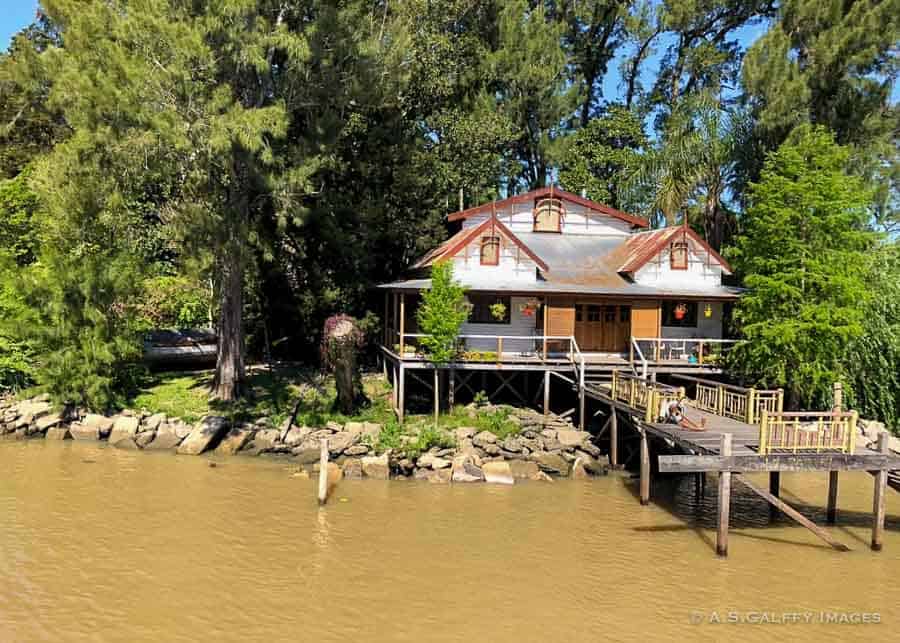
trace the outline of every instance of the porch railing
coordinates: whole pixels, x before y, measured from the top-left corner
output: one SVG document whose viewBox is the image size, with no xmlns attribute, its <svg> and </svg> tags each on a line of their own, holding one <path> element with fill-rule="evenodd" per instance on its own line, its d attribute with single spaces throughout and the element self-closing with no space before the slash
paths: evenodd
<svg viewBox="0 0 900 643">
<path fill-rule="evenodd" d="M 633 408 L 644 412 L 644 420 L 649 423 L 657 421 L 663 406 L 684 397 L 684 387 L 675 387 L 659 383 L 654 383 L 636 375 L 613 370 L 610 396 L 613 400 L 623 402 Z"/>
<path fill-rule="evenodd" d="M 463 334 L 458 336 L 458 353 L 461 360 L 491 362 L 516 361 L 516 357 L 537 358 L 547 361 L 553 355 L 559 355 L 561 359 L 583 366 L 584 358 L 573 336 L 539 335 L 505 335 Z M 407 357 L 411 347 L 414 356 L 418 354 L 419 340 L 427 335 L 419 333 L 396 333 L 398 343 L 393 347 L 401 358 Z M 469 341 L 475 341 L 492 344 L 489 349 L 475 349 L 468 346 Z M 515 346 L 524 347 L 515 350 Z"/>
<path fill-rule="evenodd" d="M 766 410 L 762 411 L 760 425 L 760 455 L 768 455 L 778 453 L 814 453 L 829 451 L 851 454 L 855 452 L 855 439 L 858 416 L 856 411 L 840 413 L 828 412 L 780 412 L 771 414 Z"/>
<path fill-rule="evenodd" d="M 630 360 L 634 362 L 635 353 L 639 354 L 645 361 L 658 362 L 681 360 L 694 364 L 711 366 L 716 365 L 721 365 L 725 354 L 741 340 L 732 340 L 708 338 L 673 338 L 651 337 L 632 337 Z"/>
<path fill-rule="evenodd" d="M 760 423 L 763 410 L 772 414 L 781 413 L 783 409 L 783 389 L 765 390 L 742 387 L 684 375 L 672 375 L 677 379 L 696 384 L 693 405 L 697 408 L 718 415 L 735 419 L 750 424 Z"/>
</svg>

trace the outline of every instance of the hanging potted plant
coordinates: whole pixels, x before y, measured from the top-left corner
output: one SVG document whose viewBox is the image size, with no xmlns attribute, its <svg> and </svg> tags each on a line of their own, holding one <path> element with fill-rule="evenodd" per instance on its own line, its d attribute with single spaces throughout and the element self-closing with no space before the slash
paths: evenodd
<svg viewBox="0 0 900 643">
<path fill-rule="evenodd" d="M 683 320 L 687 313 L 687 307 L 685 303 L 680 303 L 675 307 L 674 312 L 674 316 L 676 320 Z"/>
<path fill-rule="evenodd" d="M 490 311 L 492 316 L 496 321 L 501 322 L 505 320 L 507 312 L 506 306 L 502 302 L 498 302 L 490 305 Z"/>
<path fill-rule="evenodd" d="M 535 299 L 531 299 L 520 305 L 519 309 L 522 314 L 529 317 L 534 315 L 537 311 L 540 305 L 539 301 Z"/>
</svg>

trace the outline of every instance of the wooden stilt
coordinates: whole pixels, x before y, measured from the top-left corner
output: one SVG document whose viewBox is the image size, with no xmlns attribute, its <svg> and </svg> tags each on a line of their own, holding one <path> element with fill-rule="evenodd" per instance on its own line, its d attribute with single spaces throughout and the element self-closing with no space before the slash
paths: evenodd
<svg viewBox="0 0 900 643">
<path fill-rule="evenodd" d="M 399 402 L 398 379 L 398 365 L 395 363 L 392 368 L 393 374 L 392 399 L 392 408 L 396 411 L 398 408 Z"/>
<path fill-rule="evenodd" d="M 650 490 L 650 467 L 649 448 L 646 430 L 640 430 L 640 501 L 643 506 L 649 504 Z"/>
<path fill-rule="evenodd" d="M 440 407 L 439 398 L 439 371 L 435 366 L 434 371 L 434 381 L 433 385 L 434 403 L 434 417 L 435 427 L 439 426 L 438 425 L 439 419 L 439 411 Z"/>
<path fill-rule="evenodd" d="M 885 517 L 885 497 L 888 471 L 884 470 L 880 470 L 875 475 L 873 507 L 873 523 L 871 547 L 873 551 L 880 551 L 883 546 L 883 537 Z M 879 434 L 877 450 L 883 454 L 888 454 L 888 434 L 884 432 Z"/>
<path fill-rule="evenodd" d="M 826 522 L 833 525 L 836 521 L 837 511 L 838 481 L 838 471 L 830 471 L 829 474 L 828 500 Z"/>
<path fill-rule="evenodd" d="M 699 500 L 703 495 L 703 488 L 702 475 L 703 474 L 699 473 L 694 474 L 695 497 Z"/>
<path fill-rule="evenodd" d="M 617 418 L 617 413 L 616 408 L 612 405 L 610 405 L 611 412 L 610 421 L 610 463 L 613 468 L 618 468 L 619 464 L 618 453 L 618 441 Z"/>
<path fill-rule="evenodd" d="M 543 410 L 545 422 L 549 414 L 550 396 L 550 371 L 545 369 L 544 378 L 543 403 Z"/>
<path fill-rule="evenodd" d="M 780 497 L 780 472 L 776 471 L 769 472 L 769 493 L 776 498 Z M 770 503 L 769 508 L 770 520 L 777 518 L 780 514 L 778 507 L 774 504 Z"/>
<path fill-rule="evenodd" d="M 320 505 L 324 505 L 327 501 L 328 483 L 328 441 L 324 438 L 320 440 L 320 465 L 318 485 L 318 501 Z"/>
<path fill-rule="evenodd" d="M 583 389 L 578 383 L 579 389 L 579 427 L 582 432 L 585 428 L 585 393 Z"/>
<path fill-rule="evenodd" d="M 448 372 L 448 404 L 451 411 L 455 403 L 455 371 L 451 368 Z"/>
<path fill-rule="evenodd" d="M 717 537 L 716 550 L 718 556 L 727 557 L 728 553 L 728 538 L 731 488 L 731 472 L 723 471 L 719 473 Z M 730 456 L 732 449 L 732 435 L 727 433 L 721 435 L 720 456 Z"/>
<path fill-rule="evenodd" d="M 404 420 L 405 404 L 405 366 L 401 363 L 399 367 L 398 399 L 397 413 L 400 424 L 403 424 Z"/>
</svg>

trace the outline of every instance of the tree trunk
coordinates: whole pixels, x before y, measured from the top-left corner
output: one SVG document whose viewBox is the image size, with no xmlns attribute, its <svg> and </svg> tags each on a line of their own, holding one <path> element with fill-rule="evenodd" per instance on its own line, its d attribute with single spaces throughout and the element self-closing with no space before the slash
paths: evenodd
<svg viewBox="0 0 900 643">
<path fill-rule="evenodd" d="M 219 319 L 218 326 L 218 345 L 216 370 L 211 393 L 214 398 L 224 401 L 232 401 L 241 396 L 245 373 L 243 353 L 244 343 L 242 320 L 243 292 L 243 266 L 240 257 L 231 256 L 227 258 L 223 268 Z"/>
</svg>

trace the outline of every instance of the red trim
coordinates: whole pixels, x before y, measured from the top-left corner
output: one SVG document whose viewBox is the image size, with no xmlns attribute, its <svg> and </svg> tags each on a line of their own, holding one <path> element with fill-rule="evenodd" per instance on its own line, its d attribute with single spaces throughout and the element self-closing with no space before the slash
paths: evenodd
<svg viewBox="0 0 900 643">
<path fill-rule="evenodd" d="M 453 213 L 448 216 L 448 221 L 458 221 L 491 210 L 493 207 L 524 203 L 548 196 L 552 196 L 584 207 L 590 210 L 604 214 L 624 221 L 638 227 L 649 228 L 649 223 L 647 219 L 626 213 L 597 202 L 593 201 L 557 188 L 545 187 L 510 197 L 501 201 L 484 204 Z"/>
<path fill-rule="evenodd" d="M 515 244 L 544 271 L 548 270 L 547 264 L 542 260 L 523 242 L 517 237 L 503 224 L 498 220 L 492 217 L 472 229 L 455 243 L 440 253 L 440 256 L 435 258 L 434 261 L 440 261 L 455 256 L 458 252 L 464 248 L 476 237 L 489 227 L 496 228 L 505 236 Z"/>
<path fill-rule="evenodd" d="M 660 252 L 672 239 L 676 234 L 680 231 L 707 251 L 728 273 L 732 273 L 733 270 L 729 263 L 714 250 L 694 230 L 680 226 L 662 229 L 669 232 L 668 234 L 660 234 L 658 241 L 630 260 L 617 271 L 619 272 L 634 273 L 642 267 Z"/>
</svg>

